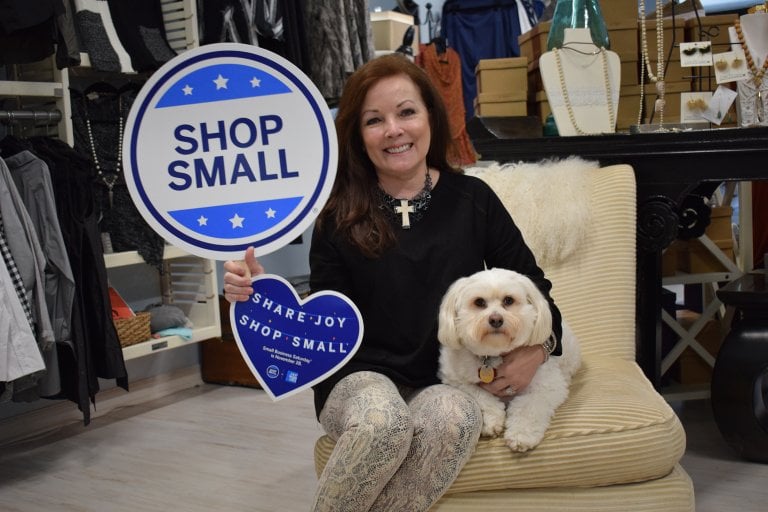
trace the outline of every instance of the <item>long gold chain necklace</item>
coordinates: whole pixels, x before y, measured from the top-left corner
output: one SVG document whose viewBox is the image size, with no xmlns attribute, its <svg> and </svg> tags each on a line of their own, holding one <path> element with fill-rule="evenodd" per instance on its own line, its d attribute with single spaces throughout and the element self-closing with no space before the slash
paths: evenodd
<svg viewBox="0 0 768 512">
<path fill-rule="evenodd" d="M 566 83 L 564 71 L 560 57 L 558 48 L 553 48 L 553 52 L 555 60 L 564 103 L 571 123 L 578 135 L 588 135 L 589 133 L 584 131 L 577 123 L 572 103 L 571 103 Z M 601 54 L 601 61 L 608 108 L 609 120 L 609 129 L 615 128 L 615 114 L 613 106 L 613 97 L 609 74 L 609 70 L 605 48 L 600 48 L 596 53 Z"/>
<path fill-rule="evenodd" d="M 644 87 L 643 78 L 646 71 L 651 82 L 655 83 L 657 94 L 657 98 L 654 105 L 654 111 L 659 115 L 659 126 L 663 127 L 665 103 L 664 58 L 664 31 L 663 8 L 663 0 L 656 0 L 656 28 L 657 60 L 656 73 L 654 76 L 648 48 L 646 26 L 645 0 L 638 0 L 638 11 L 641 27 L 641 69 L 640 108 L 642 112 L 644 98 Z M 640 114 L 638 117 L 640 121 Z"/>
</svg>

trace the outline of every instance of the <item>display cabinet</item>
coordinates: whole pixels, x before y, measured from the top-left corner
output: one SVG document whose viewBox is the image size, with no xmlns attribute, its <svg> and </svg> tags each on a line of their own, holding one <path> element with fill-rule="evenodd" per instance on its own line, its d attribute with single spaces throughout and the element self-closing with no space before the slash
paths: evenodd
<svg viewBox="0 0 768 512">
<path fill-rule="evenodd" d="M 190 340 L 177 335 L 150 339 L 123 348 L 124 359 L 128 360 L 221 336 L 221 326 L 218 305 L 216 262 L 189 254 L 173 246 L 166 245 L 161 270 L 156 277 L 159 289 L 155 290 L 152 279 L 147 278 L 157 271 L 145 263 L 144 259 L 136 251 L 105 254 L 105 262 L 111 283 L 120 292 L 120 273 L 143 291 L 140 293 L 145 297 L 159 296 L 162 303 L 175 306 L 182 310 L 192 324 L 192 335 Z M 127 297 L 129 304 L 134 301 Z"/>
</svg>

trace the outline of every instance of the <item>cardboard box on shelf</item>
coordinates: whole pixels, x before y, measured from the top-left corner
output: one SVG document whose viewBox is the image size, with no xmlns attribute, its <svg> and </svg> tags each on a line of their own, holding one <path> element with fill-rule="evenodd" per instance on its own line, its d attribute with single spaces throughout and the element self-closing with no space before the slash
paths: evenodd
<svg viewBox="0 0 768 512">
<path fill-rule="evenodd" d="M 629 130 L 630 126 L 638 124 L 638 118 L 641 107 L 640 85 L 622 85 L 620 92 L 620 96 L 616 119 L 617 119 L 616 125 L 617 131 L 624 131 Z M 643 98 L 644 105 L 648 105 L 647 98 Z"/>
<path fill-rule="evenodd" d="M 686 242 L 679 240 L 674 240 L 664 251 L 662 254 L 662 277 L 674 276 L 680 265 L 679 260 L 681 253 L 686 247 Z"/>
<path fill-rule="evenodd" d="M 600 0 L 599 2 L 602 15 L 607 25 L 614 23 L 618 23 L 628 21 L 636 21 L 638 17 L 638 4 L 637 0 Z"/>
<path fill-rule="evenodd" d="M 711 382 L 712 367 L 695 351 L 691 347 L 687 347 L 680 356 L 678 360 L 679 368 L 679 380 L 681 384 L 703 384 Z M 696 341 L 702 345 L 711 356 L 716 357 L 725 337 L 725 332 L 719 320 L 709 320 L 695 337 Z M 700 313 L 688 310 L 681 310 L 676 313 L 677 322 L 688 331 L 695 321 L 700 318 Z"/>
<path fill-rule="evenodd" d="M 705 228 L 705 233 L 711 240 L 727 240 L 733 238 L 732 221 L 733 208 L 730 206 L 714 206 L 711 210 L 710 224 Z"/>
<path fill-rule="evenodd" d="M 526 100 L 527 94 L 525 91 L 502 93 L 479 93 L 474 103 L 475 111 L 475 115 L 479 117 L 500 117 L 505 116 L 510 117 L 527 115 L 527 105 Z"/>
<path fill-rule="evenodd" d="M 621 85 L 637 85 L 639 82 L 639 63 L 637 59 L 633 60 L 627 60 L 621 59 Z"/>
<path fill-rule="evenodd" d="M 697 18 L 692 18 L 685 20 L 685 41 L 691 42 L 700 41 L 711 41 L 713 46 L 712 53 L 718 53 L 730 50 L 730 40 L 728 30 L 729 27 L 734 25 L 738 15 L 736 14 L 721 14 L 719 15 L 704 16 Z"/>
<path fill-rule="evenodd" d="M 626 60 L 632 60 L 637 61 L 639 56 L 638 37 L 638 25 L 635 18 L 631 19 L 607 24 L 610 45 L 610 49 L 618 54 L 622 62 Z"/>
<path fill-rule="evenodd" d="M 475 72 L 478 93 L 502 94 L 512 92 L 527 91 L 528 84 L 527 79 L 527 67 L 528 61 L 526 57 L 519 57 L 517 58 L 481 59 L 476 66 Z"/>
<path fill-rule="evenodd" d="M 547 41 L 551 22 L 548 21 L 539 23 L 527 32 L 518 36 L 518 41 L 520 49 L 520 57 L 526 57 L 528 62 L 532 62 L 537 61 L 542 54 L 547 51 Z"/>
<path fill-rule="evenodd" d="M 551 113 L 551 112 L 545 90 L 540 90 L 528 95 L 528 110 L 530 114 L 539 117 L 542 123 L 542 125 L 546 123 L 546 119 Z"/>
<path fill-rule="evenodd" d="M 696 274 L 725 272 L 729 271 L 718 258 L 705 246 L 698 239 L 693 239 L 688 242 L 684 251 L 680 253 L 679 264 L 679 269 L 687 273 Z M 732 238 L 720 240 L 712 240 L 715 244 L 724 254 L 730 261 L 735 261 L 734 242 Z"/>
<path fill-rule="evenodd" d="M 371 12 L 370 17 L 373 37 L 374 49 L 378 51 L 396 51 L 403 43 L 403 37 L 409 27 L 414 26 L 414 39 L 411 46 L 415 55 L 418 55 L 419 41 L 418 27 L 414 25 L 414 20 L 413 16 L 393 11 L 383 11 L 381 12 Z"/>
<path fill-rule="evenodd" d="M 627 129 L 632 125 L 637 124 L 640 105 L 640 85 L 621 86 L 619 107 L 617 117 L 617 128 Z M 681 82 L 665 82 L 665 100 L 664 119 L 665 123 L 676 123 L 680 121 L 681 106 L 680 101 L 681 93 L 690 91 L 691 84 L 688 80 Z M 653 107 L 657 98 L 656 85 L 652 83 L 646 83 L 644 87 L 644 98 L 645 114 L 643 122 L 647 122 L 653 112 L 650 111 Z M 654 115 L 654 122 L 658 122 L 658 117 Z"/>
</svg>

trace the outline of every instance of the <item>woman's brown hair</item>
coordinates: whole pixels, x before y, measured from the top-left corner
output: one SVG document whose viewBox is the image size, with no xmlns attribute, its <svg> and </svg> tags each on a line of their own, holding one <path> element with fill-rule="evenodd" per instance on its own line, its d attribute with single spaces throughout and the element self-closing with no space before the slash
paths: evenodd
<svg viewBox="0 0 768 512">
<path fill-rule="evenodd" d="M 379 208 L 377 191 L 378 181 L 374 166 L 366 153 L 361 133 L 361 110 L 368 91 L 381 79 L 397 75 L 406 75 L 418 88 L 429 113 L 431 136 L 431 143 L 427 155 L 427 165 L 440 171 L 457 172 L 447 161 L 447 152 L 451 139 L 449 121 L 444 103 L 425 72 L 401 54 L 389 54 L 374 59 L 365 64 L 349 77 L 343 89 L 335 122 L 339 147 L 337 175 L 328 202 L 317 220 L 319 229 L 325 228 L 329 222 L 335 224 L 339 233 L 343 236 L 364 255 L 371 258 L 379 256 L 395 243 L 395 235 L 390 221 Z"/>
</svg>

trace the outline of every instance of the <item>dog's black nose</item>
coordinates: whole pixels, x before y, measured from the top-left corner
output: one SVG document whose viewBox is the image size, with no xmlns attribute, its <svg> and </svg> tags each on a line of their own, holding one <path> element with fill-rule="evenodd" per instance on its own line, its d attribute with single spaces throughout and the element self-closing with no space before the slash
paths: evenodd
<svg viewBox="0 0 768 512">
<path fill-rule="evenodd" d="M 492 327 L 496 329 L 500 328 L 503 324 L 503 318 L 499 315 L 491 315 L 489 318 L 489 323 Z"/>
</svg>

